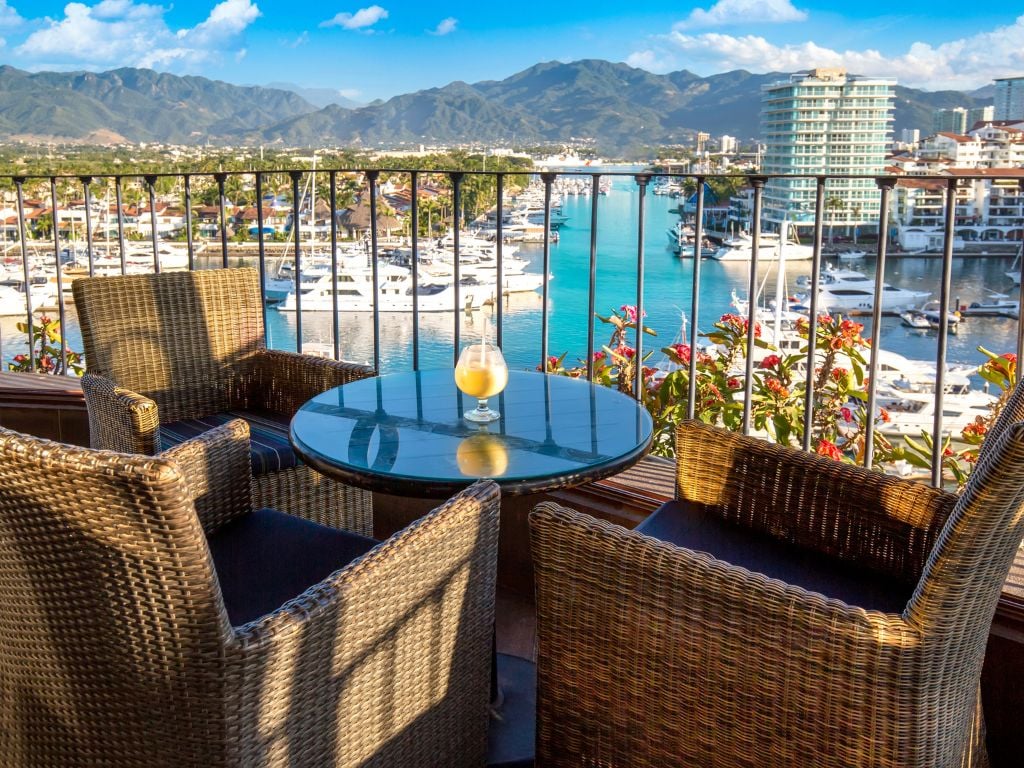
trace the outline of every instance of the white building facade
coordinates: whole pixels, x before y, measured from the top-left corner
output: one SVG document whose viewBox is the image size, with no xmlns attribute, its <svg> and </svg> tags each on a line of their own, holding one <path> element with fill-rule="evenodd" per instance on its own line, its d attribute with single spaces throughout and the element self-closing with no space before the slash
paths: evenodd
<svg viewBox="0 0 1024 768">
<path fill-rule="evenodd" d="M 896 81 L 889 78 L 870 78 L 847 75 L 844 69 L 818 69 L 792 75 L 788 80 L 762 86 L 761 130 L 766 146 L 762 167 L 763 173 L 784 175 L 875 176 L 883 174 L 886 164 L 886 151 L 891 140 Z M 783 222 L 789 222 L 802 237 L 813 228 L 816 180 L 811 178 L 772 179 L 766 184 L 762 216 L 770 228 L 780 229 Z M 829 178 L 825 197 L 832 202 L 825 211 L 825 224 L 855 227 L 864 224 L 876 225 L 879 217 L 880 193 L 872 178 Z"/>
</svg>

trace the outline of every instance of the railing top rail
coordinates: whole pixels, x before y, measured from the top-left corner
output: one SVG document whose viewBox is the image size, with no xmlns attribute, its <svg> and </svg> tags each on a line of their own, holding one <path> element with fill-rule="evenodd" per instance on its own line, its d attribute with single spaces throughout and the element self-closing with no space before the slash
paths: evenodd
<svg viewBox="0 0 1024 768">
<path fill-rule="evenodd" d="M 559 176 L 636 178 L 637 170 L 612 170 L 552 169 L 542 166 L 530 168 L 491 170 L 475 169 L 384 167 L 380 166 L 346 167 L 323 166 L 318 168 L 306 167 L 255 168 L 225 171 L 186 170 L 159 172 L 142 171 L 126 173 L 52 174 L 2 174 L 0 179 L 16 182 L 62 180 L 92 183 L 102 179 L 136 178 L 148 181 L 163 178 L 179 179 L 185 177 L 207 176 L 212 177 L 263 174 L 347 173 L 432 174 L 442 175 L 459 174 L 482 176 L 530 175 L 548 172 Z M 1024 169 L 1017 168 L 995 169 L 987 173 L 949 175 L 941 173 L 921 174 L 867 173 L 853 174 L 791 173 L 779 174 L 754 172 L 734 173 L 711 173 L 703 171 L 689 171 L 655 170 L 649 165 L 643 173 L 660 177 L 719 179 L 756 178 L 767 180 L 780 179 L 858 179 L 873 180 L 883 178 L 891 178 L 896 180 L 941 181 L 1015 180 L 1024 184 Z"/>
</svg>

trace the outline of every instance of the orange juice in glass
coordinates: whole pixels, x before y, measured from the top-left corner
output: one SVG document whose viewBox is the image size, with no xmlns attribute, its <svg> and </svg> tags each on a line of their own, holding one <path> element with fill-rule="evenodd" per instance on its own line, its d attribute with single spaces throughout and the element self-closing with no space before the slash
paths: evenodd
<svg viewBox="0 0 1024 768">
<path fill-rule="evenodd" d="M 463 418 L 476 423 L 486 423 L 497 420 L 501 416 L 498 412 L 488 407 L 487 400 L 505 389 L 508 379 L 508 370 L 502 354 L 499 348 L 484 341 L 480 343 L 467 346 L 461 354 L 455 369 L 455 384 L 462 392 L 479 400 L 477 408 L 466 412 Z"/>
</svg>

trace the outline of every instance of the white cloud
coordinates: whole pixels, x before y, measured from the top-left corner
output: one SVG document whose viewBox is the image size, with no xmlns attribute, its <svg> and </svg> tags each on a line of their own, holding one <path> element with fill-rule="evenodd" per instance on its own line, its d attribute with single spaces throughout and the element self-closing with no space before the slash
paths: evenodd
<svg viewBox="0 0 1024 768">
<path fill-rule="evenodd" d="M 937 45 L 920 42 L 911 43 L 904 53 L 886 54 L 874 49 L 837 51 L 809 41 L 796 44 L 777 45 L 758 35 L 735 36 L 716 33 L 689 35 L 674 31 L 664 38 L 670 52 L 684 54 L 688 64 L 717 72 L 740 68 L 758 72 L 777 71 L 790 72 L 818 67 L 842 66 L 852 73 L 896 78 L 901 84 L 930 89 L 973 89 L 990 83 L 994 77 L 1017 75 L 1024 70 L 1024 15 L 1012 24 Z M 655 58 L 651 51 L 640 51 L 632 55 L 639 61 Z"/>
<path fill-rule="evenodd" d="M 152 67 L 178 65 L 186 69 L 218 58 L 222 54 L 244 52 L 244 48 L 231 51 L 244 31 L 260 14 L 258 7 L 249 0 L 226 0 L 213 7 L 206 19 L 194 27 L 172 31 L 167 26 L 163 15 L 169 10 L 160 6 L 134 3 L 130 0 L 104 0 L 93 7 L 74 1 L 66 5 L 63 19 L 46 19 L 46 26 L 32 33 L 17 49 L 18 54 L 31 58 L 43 56 L 65 63 L 72 63 L 88 67 L 121 66 Z"/>
<path fill-rule="evenodd" d="M 349 88 L 344 89 L 338 89 L 337 91 L 339 95 L 346 98 L 354 100 L 358 100 L 361 95 L 361 91 L 359 89 Z"/>
<path fill-rule="evenodd" d="M 360 9 L 354 13 L 340 12 L 330 19 L 321 23 L 321 27 L 339 26 L 348 30 L 357 30 L 367 28 L 388 17 L 388 11 L 377 4 Z"/>
<path fill-rule="evenodd" d="M 807 13 L 794 7 L 789 0 L 720 0 L 707 10 L 699 8 L 693 10 L 687 19 L 678 23 L 673 27 L 677 30 L 756 23 L 777 23 L 803 21 L 807 19 Z"/>
<path fill-rule="evenodd" d="M 438 23 L 437 27 L 429 33 L 438 36 L 445 36 L 455 31 L 458 23 L 457 19 L 453 17 L 447 17 Z"/>
<path fill-rule="evenodd" d="M 675 67 L 675 62 L 673 57 L 665 52 L 652 50 L 637 51 L 628 56 L 625 63 L 631 66 L 659 74 L 663 74 L 672 71 Z"/>
<path fill-rule="evenodd" d="M 308 31 L 304 31 L 295 38 L 281 41 L 281 44 L 286 47 L 294 49 L 305 45 L 309 39 L 309 35 Z"/>
<path fill-rule="evenodd" d="M 20 25 L 23 20 L 15 9 L 7 4 L 6 0 L 0 0 L 0 28 L 12 28 Z"/>
</svg>

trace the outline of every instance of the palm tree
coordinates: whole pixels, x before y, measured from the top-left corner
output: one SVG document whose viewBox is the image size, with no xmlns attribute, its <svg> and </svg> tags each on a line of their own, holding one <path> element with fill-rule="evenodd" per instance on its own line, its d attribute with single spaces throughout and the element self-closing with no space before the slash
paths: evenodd
<svg viewBox="0 0 1024 768">
<path fill-rule="evenodd" d="M 829 219 L 829 246 L 833 245 L 834 237 L 835 212 L 845 210 L 845 202 L 841 197 L 834 195 L 825 202 L 825 209 L 833 214 Z"/>
</svg>

